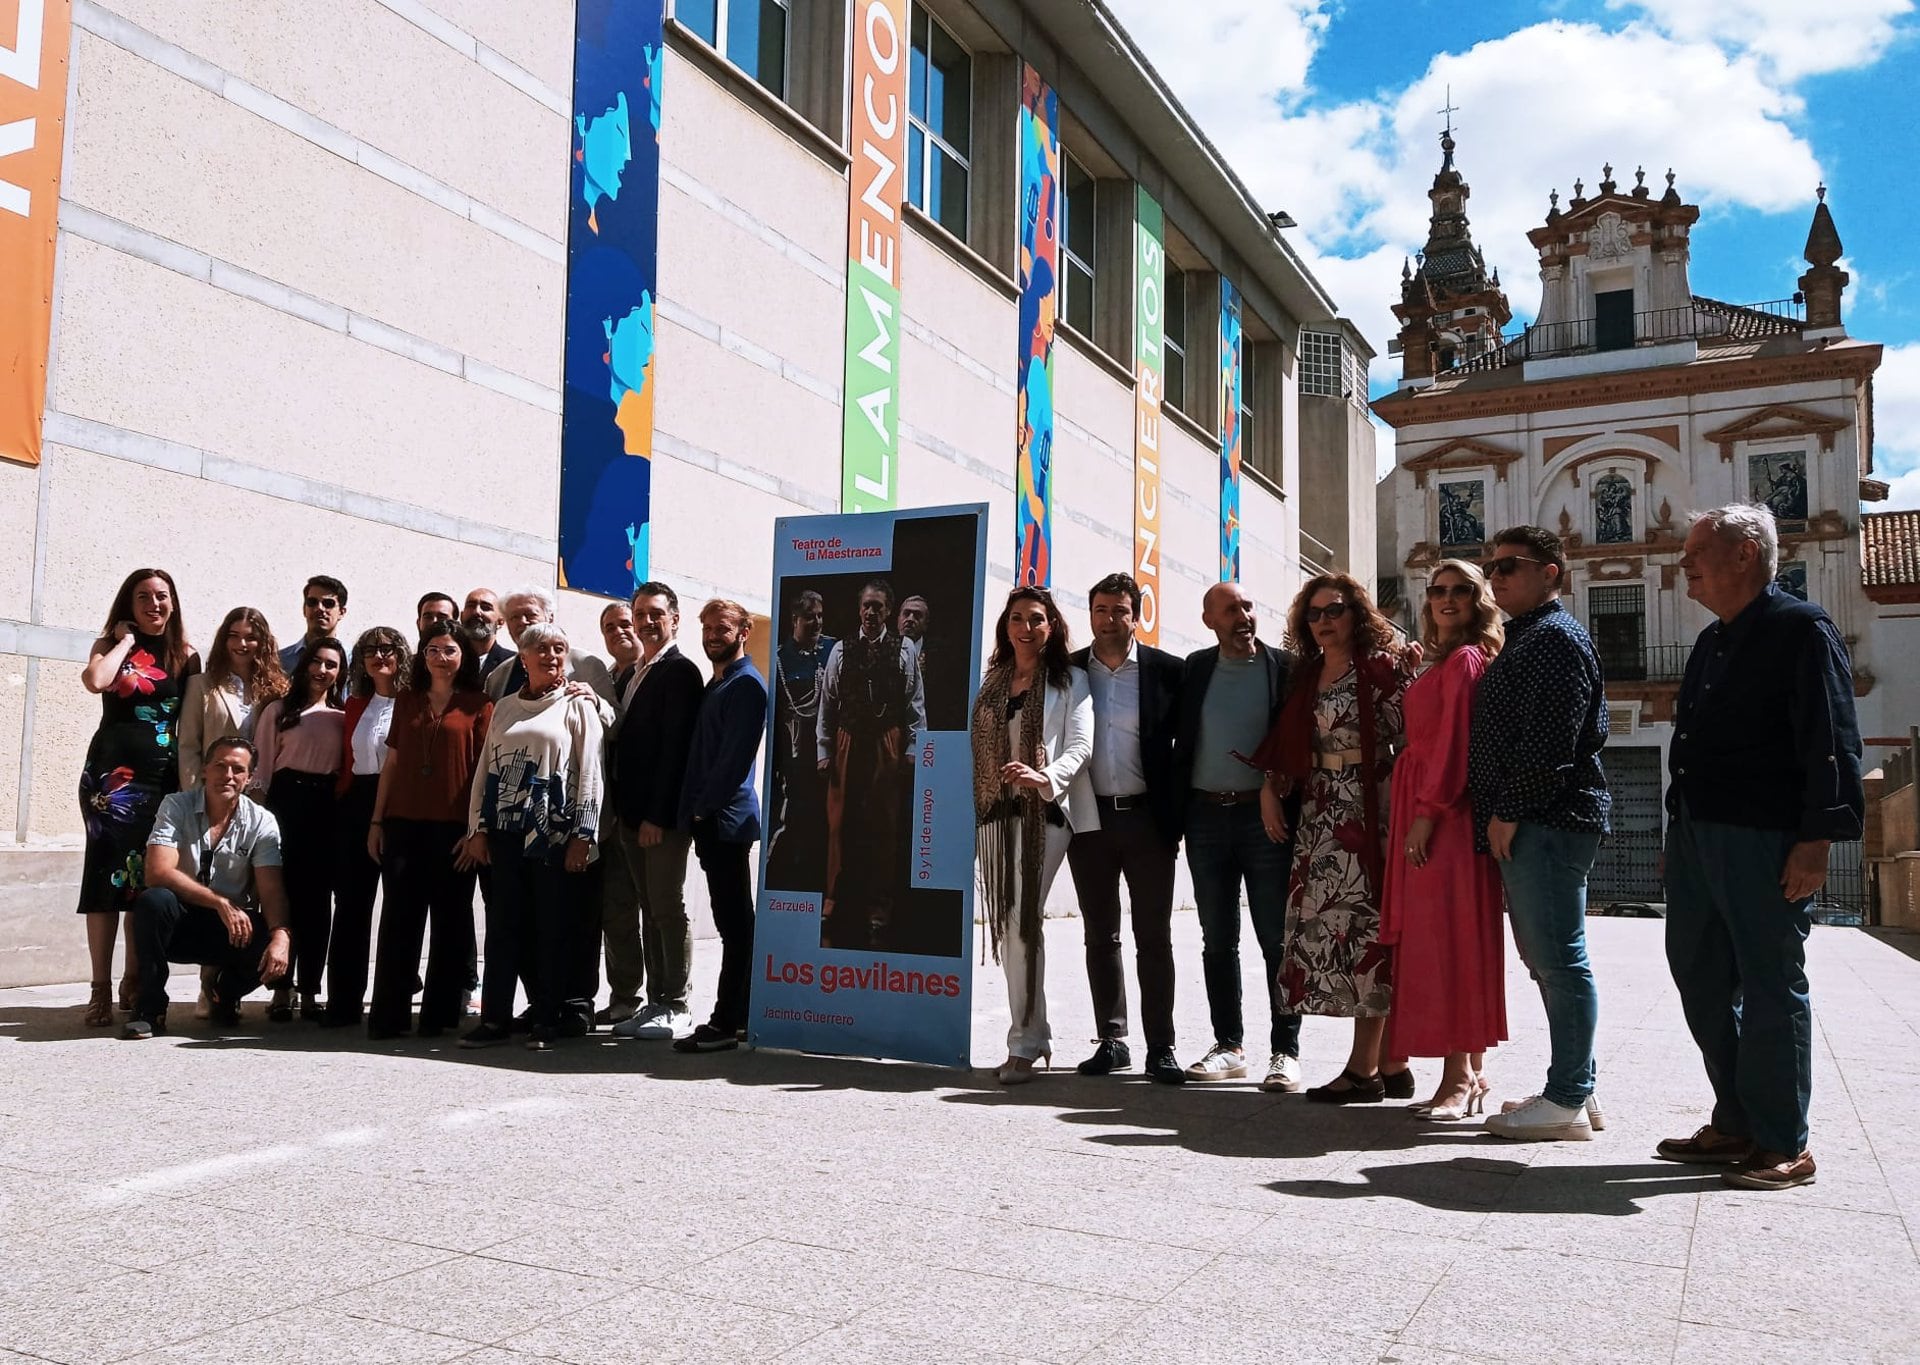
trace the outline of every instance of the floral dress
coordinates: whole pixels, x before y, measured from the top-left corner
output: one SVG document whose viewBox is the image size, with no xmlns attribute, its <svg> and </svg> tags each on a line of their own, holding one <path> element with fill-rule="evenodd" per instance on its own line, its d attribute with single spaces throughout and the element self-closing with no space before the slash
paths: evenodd
<svg viewBox="0 0 1920 1365">
<path fill-rule="evenodd" d="M 102 694 L 102 720 L 88 748 L 78 793 L 87 837 L 78 911 L 82 913 L 126 910 L 144 888 L 144 852 L 162 797 L 179 789 L 176 728 L 186 679 L 200 670 L 199 656 L 191 654 L 179 677 L 165 672 L 165 638 L 137 633 L 117 676 Z"/>
<path fill-rule="evenodd" d="M 1379 904 L 1362 856 L 1367 836 L 1361 767 L 1334 769 L 1315 766 L 1304 786 L 1287 906 L 1285 955 L 1279 980 L 1291 1012 L 1348 1017 L 1387 1016 L 1392 1004 L 1391 951 L 1379 942 Z M 1359 751 L 1361 742 L 1356 675 L 1351 669 L 1321 688 L 1314 711 L 1316 755 Z M 1381 671 L 1384 682 L 1373 707 L 1380 830 L 1383 837 L 1390 819 L 1388 795 L 1393 753 L 1404 735 L 1402 702 L 1409 679 L 1402 667 Z"/>
</svg>

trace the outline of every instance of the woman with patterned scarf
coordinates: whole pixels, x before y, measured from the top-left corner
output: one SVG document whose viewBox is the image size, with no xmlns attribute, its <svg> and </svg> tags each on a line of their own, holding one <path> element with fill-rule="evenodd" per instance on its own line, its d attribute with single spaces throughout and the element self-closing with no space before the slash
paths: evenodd
<svg viewBox="0 0 1920 1365">
<path fill-rule="evenodd" d="M 1037 1059 L 1052 1056 L 1044 993 L 1044 905 L 1075 828 L 1097 828 L 1097 815 L 1085 766 L 1092 749 L 1093 713 L 1087 674 L 1069 663 L 1068 627 L 1046 588 L 1015 587 L 996 624 L 994 649 L 974 707 L 971 723 L 980 892 L 995 957 L 1005 968 L 1012 1020 L 1008 1035 L 1008 1057 L 996 1073 L 1004 1086 L 1031 1081 Z"/>
</svg>

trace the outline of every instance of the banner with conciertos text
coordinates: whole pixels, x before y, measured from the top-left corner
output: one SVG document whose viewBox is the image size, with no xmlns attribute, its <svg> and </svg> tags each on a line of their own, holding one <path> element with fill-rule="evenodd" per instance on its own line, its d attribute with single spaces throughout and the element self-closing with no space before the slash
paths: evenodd
<svg viewBox="0 0 1920 1365">
<path fill-rule="evenodd" d="M 980 670 L 988 508 L 978 505 L 782 518 L 775 525 L 773 597 L 775 626 L 764 809 L 768 812 L 755 925 L 749 1030 L 754 1045 L 965 1066 L 970 1044 L 975 837 L 969 705 Z"/>
<path fill-rule="evenodd" d="M 1135 267 L 1136 348 L 1134 523 L 1134 576 L 1141 592 L 1135 638 L 1147 645 L 1159 644 L 1161 454 L 1160 434 L 1165 372 L 1165 280 L 1164 217 L 1160 206 L 1143 185 L 1137 188 Z"/>
<path fill-rule="evenodd" d="M 60 178 L 67 99 L 71 12 L 70 0 L 16 0 L 12 7 L 0 2 L 0 457 L 37 465 L 41 458 L 52 322 Z M 16 13 L 12 26 L 4 22 L 9 8 Z"/>
</svg>

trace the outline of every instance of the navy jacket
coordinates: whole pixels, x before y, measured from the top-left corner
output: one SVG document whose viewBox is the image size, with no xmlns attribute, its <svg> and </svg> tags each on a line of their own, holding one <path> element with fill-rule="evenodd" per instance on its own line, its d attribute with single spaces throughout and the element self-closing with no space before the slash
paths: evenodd
<svg viewBox="0 0 1920 1365">
<path fill-rule="evenodd" d="M 1862 836 L 1864 808 L 1861 741 L 1855 712 L 1852 670 L 1846 647 L 1826 611 L 1770 585 L 1731 622 L 1714 622 L 1700 635 L 1690 656 L 1678 701 L 1670 757 L 1669 811 L 1677 814 L 1682 802 L 1693 820 L 1796 833 L 1800 840 L 1856 840 Z"/>
<path fill-rule="evenodd" d="M 609 761 L 611 804 L 621 821 L 633 829 L 646 822 L 667 830 L 680 826 L 680 802 L 704 686 L 699 666 L 676 650 L 668 657 L 656 660 L 636 690 L 614 740 Z"/>
<path fill-rule="evenodd" d="M 1177 846 L 1184 831 L 1184 792 L 1175 779 L 1175 735 L 1180 708 L 1185 663 L 1177 656 L 1149 645 L 1135 644 L 1139 681 L 1141 766 L 1147 782 L 1148 809 L 1159 832 L 1169 845 Z M 1083 669 L 1088 668 L 1092 649 L 1086 648 L 1071 655 L 1071 663 Z"/>
<path fill-rule="evenodd" d="M 722 842 L 751 844 L 761 837 L 759 804 L 754 782 L 755 759 L 768 723 L 768 690 L 752 661 L 744 656 L 707 684 L 698 709 L 679 805 L 679 828 L 709 834 Z"/>
</svg>

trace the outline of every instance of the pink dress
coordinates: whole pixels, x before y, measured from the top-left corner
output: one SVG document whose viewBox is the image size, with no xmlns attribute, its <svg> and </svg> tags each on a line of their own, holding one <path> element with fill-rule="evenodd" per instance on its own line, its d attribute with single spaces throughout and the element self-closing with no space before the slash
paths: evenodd
<svg viewBox="0 0 1920 1365">
<path fill-rule="evenodd" d="M 1406 693 L 1404 705 L 1408 744 L 1395 769 L 1380 941 L 1395 945 L 1395 987 L 1385 1055 L 1430 1057 L 1483 1050 L 1505 1040 L 1503 893 L 1497 866 L 1490 855 L 1475 851 L 1472 808 L 1467 789 L 1467 753 L 1472 702 L 1488 660 L 1477 647 L 1461 647 L 1422 674 Z M 1412 821 L 1422 815 L 1435 821 L 1425 866 L 1415 868 L 1404 854 Z"/>
</svg>

